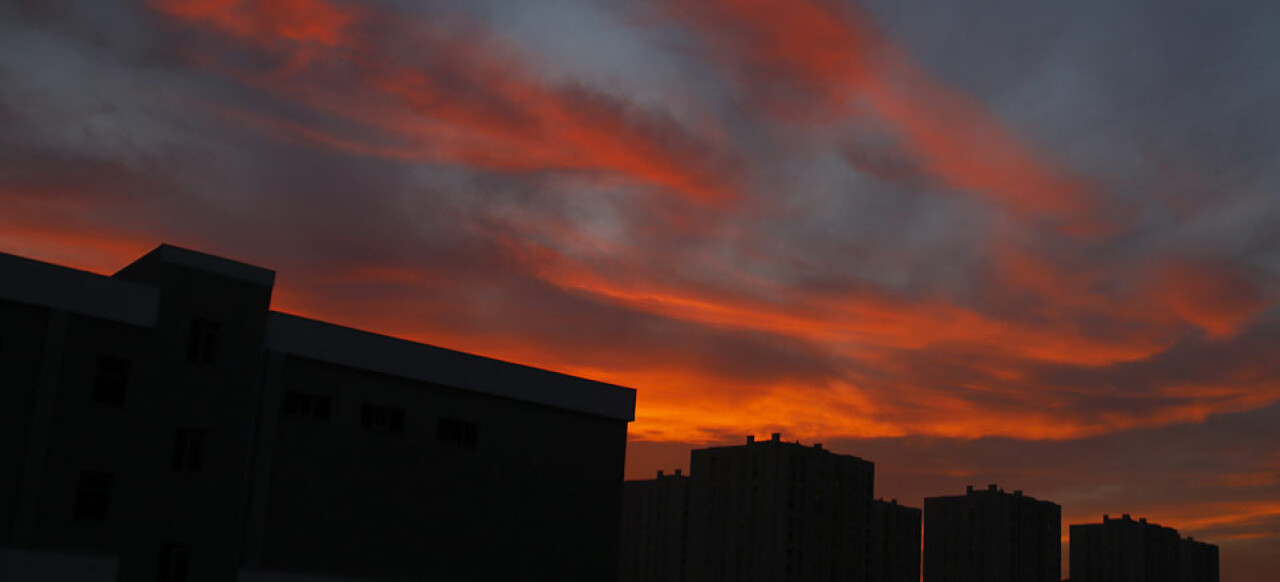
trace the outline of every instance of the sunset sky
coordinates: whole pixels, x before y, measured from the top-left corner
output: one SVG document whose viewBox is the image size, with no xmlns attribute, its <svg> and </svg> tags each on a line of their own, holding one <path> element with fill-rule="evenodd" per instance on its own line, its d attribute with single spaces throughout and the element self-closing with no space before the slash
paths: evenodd
<svg viewBox="0 0 1280 582">
<path fill-rule="evenodd" d="M 633 387 L 639 396 L 628 452 L 628 478 L 686 466 L 689 448 L 775 433 L 877 462 L 877 495 L 909 503 L 992 483 L 1062 504 L 1065 525 L 1131 512 L 1221 546 L 1224 582 L 1270 582 L 1280 568 L 1280 257 L 1280 2 L 955 0 L 469 0 L 10 0 L 0 1 L 0 251 L 108 274 L 164 241 L 276 269 L 275 309 Z"/>
</svg>

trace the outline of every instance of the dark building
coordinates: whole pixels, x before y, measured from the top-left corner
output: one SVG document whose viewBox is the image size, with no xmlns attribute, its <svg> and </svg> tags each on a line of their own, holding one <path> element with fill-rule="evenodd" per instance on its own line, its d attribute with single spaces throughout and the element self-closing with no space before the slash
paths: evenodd
<svg viewBox="0 0 1280 582">
<path fill-rule="evenodd" d="M 1061 557 L 1061 508 L 1056 504 L 1026 496 L 1020 491 L 1009 494 L 991 484 L 986 490 L 975 490 L 970 486 L 965 495 L 926 498 L 924 512 L 923 578 L 924 582 L 1056 582 L 1060 580 Z"/>
<path fill-rule="evenodd" d="M 922 513 L 920 509 L 899 505 L 896 499 L 891 501 L 875 500 L 870 507 L 870 526 L 869 579 L 873 582 L 920 582 Z"/>
<path fill-rule="evenodd" d="M 883 581 L 919 581 L 920 510 L 873 500 L 874 464 L 854 456 L 831 453 L 820 445 L 807 446 L 782 440 L 775 432 L 767 442 L 748 437 L 745 445 L 692 450 L 690 475 L 627 482 L 623 532 L 622 580 L 685 580 L 690 582 Z M 687 530 L 672 522 L 683 513 Z M 675 539 L 687 539 L 687 546 L 676 544 Z"/>
<path fill-rule="evenodd" d="M 1183 540 L 1175 529 L 1147 522 L 1145 518 L 1134 520 L 1126 514 L 1119 518 L 1104 515 L 1102 524 L 1078 524 L 1070 526 L 1070 569 L 1072 582 L 1218 582 L 1218 550 L 1216 546 L 1188 538 Z"/>
<path fill-rule="evenodd" d="M 1219 553 L 1218 546 L 1188 537 L 1180 541 L 1179 570 L 1179 582 L 1219 582 Z"/>
<path fill-rule="evenodd" d="M 85 571 L 117 563 L 119 581 L 167 582 L 274 579 L 262 572 L 289 572 L 370 579 L 513 580 L 517 579 L 606 580 L 617 578 L 619 520 L 626 431 L 635 409 L 632 390 L 269 311 L 274 272 L 165 244 L 109 277 L 0 254 L 0 530 L 0 558 L 42 564 L 63 552 L 84 556 Z"/>
<path fill-rule="evenodd" d="M 769 441 L 757 442 L 751 436 L 745 445 L 693 450 L 691 456 L 691 527 L 687 579 L 694 582 L 826 580 L 867 580 L 870 543 L 869 511 L 873 493 L 874 463 L 853 456 L 834 454 L 818 445 L 808 447 L 783 441 L 776 432 Z"/>
<path fill-rule="evenodd" d="M 655 479 L 624 482 L 620 575 L 621 582 L 683 582 L 688 549 L 689 505 L 689 477 L 677 470 L 674 475 L 666 475 L 660 470 Z"/>
</svg>

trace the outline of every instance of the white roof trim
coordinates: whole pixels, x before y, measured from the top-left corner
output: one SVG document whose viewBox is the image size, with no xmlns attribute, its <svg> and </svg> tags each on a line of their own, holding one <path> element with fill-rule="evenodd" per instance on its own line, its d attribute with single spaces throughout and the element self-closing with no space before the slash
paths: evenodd
<svg viewBox="0 0 1280 582">
<path fill-rule="evenodd" d="M 632 389 L 391 337 L 283 313 L 271 312 L 268 319 L 266 349 L 273 351 L 396 376 L 626 421 L 634 421 L 635 393 Z"/>
</svg>

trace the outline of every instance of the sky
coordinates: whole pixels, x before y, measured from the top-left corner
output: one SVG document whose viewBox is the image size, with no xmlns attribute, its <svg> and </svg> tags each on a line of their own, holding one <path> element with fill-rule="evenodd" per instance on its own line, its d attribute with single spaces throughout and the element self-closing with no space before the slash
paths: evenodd
<svg viewBox="0 0 1280 582">
<path fill-rule="evenodd" d="M 276 269 L 274 309 L 633 387 L 638 406 L 629 433 L 627 478 L 687 467 L 689 449 L 773 433 L 877 462 L 877 495 L 911 504 L 992 483 L 1062 504 L 1064 526 L 1131 512 L 1221 546 L 1224 582 L 1261 582 L 1280 569 L 1280 235 L 1280 34 L 1280 3 L 1261 1 L 795 0 L 375 0 L 2 0 L 0 9 L 0 251 L 109 274 L 164 241 Z"/>
</svg>

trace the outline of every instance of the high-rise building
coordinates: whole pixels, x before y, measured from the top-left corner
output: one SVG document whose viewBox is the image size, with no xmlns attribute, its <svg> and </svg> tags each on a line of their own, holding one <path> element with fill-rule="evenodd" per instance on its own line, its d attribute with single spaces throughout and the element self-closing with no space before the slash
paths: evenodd
<svg viewBox="0 0 1280 582">
<path fill-rule="evenodd" d="M 922 513 L 920 509 L 899 505 L 896 499 L 890 501 L 876 500 L 871 503 L 870 525 L 869 579 L 873 582 L 920 582 Z"/>
<path fill-rule="evenodd" d="M 280 579 L 279 572 L 377 579 L 501 580 L 538 579 L 597 581 L 615 579 L 626 428 L 635 411 L 632 390 L 271 311 L 273 271 L 165 244 L 109 277 L 0 253 L 0 548 L 0 559 L 30 569 L 55 561 L 85 573 L 114 567 L 121 582 L 185 582 Z M 58 560 L 68 552 L 85 558 Z"/>
<path fill-rule="evenodd" d="M 1192 582 L 1218 582 L 1218 551 L 1216 546 L 1188 538 L 1183 540 L 1175 529 L 1148 522 L 1145 518 L 1134 520 L 1128 513 L 1119 518 L 1104 515 L 1102 524 L 1074 524 L 1070 526 L 1070 573 L 1072 582 L 1141 582 L 1145 581 Z"/>
<path fill-rule="evenodd" d="M 1061 556 L 1061 508 L 1056 504 L 1023 495 L 1022 490 L 1009 494 L 991 484 L 986 490 L 976 490 L 970 485 L 965 495 L 926 498 L 924 512 L 923 578 L 924 582 L 1057 582 L 1060 578 Z"/>
<path fill-rule="evenodd" d="M 630 481 L 625 484 L 622 561 L 623 580 L 686 580 L 690 582 L 779 582 L 794 581 L 919 582 L 920 510 L 873 499 L 874 463 L 849 455 L 836 454 L 817 444 L 809 446 L 783 441 L 777 432 L 767 442 L 748 437 L 745 445 L 692 450 L 690 476 L 660 476 L 654 480 Z M 684 514 L 687 529 L 675 526 L 674 517 Z"/>
<path fill-rule="evenodd" d="M 1219 582 L 1219 553 L 1218 546 L 1197 540 L 1192 537 L 1188 537 L 1180 541 L 1179 553 L 1179 575 L 1178 582 Z"/>
<path fill-rule="evenodd" d="M 870 544 L 869 512 L 873 494 L 874 464 L 857 457 L 832 453 L 820 445 L 808 446 L 783 441 L 776 432 L 769 441 L 757 442 L 750 437 L 745 445 L 694 450 L 691 455 L 691 534 L 687 579 L 693 582 L 775 582 L 821 580 L 867 581 Z"/>
<path fill-rule="evenodd" d="M 674 475 L 666 475 L 660 470 L 655 479 L 624 482 L 620 582 L 683 582 L 688 551 L 689 505 L 689 477 L 676 470 Z"/>
</svg>

